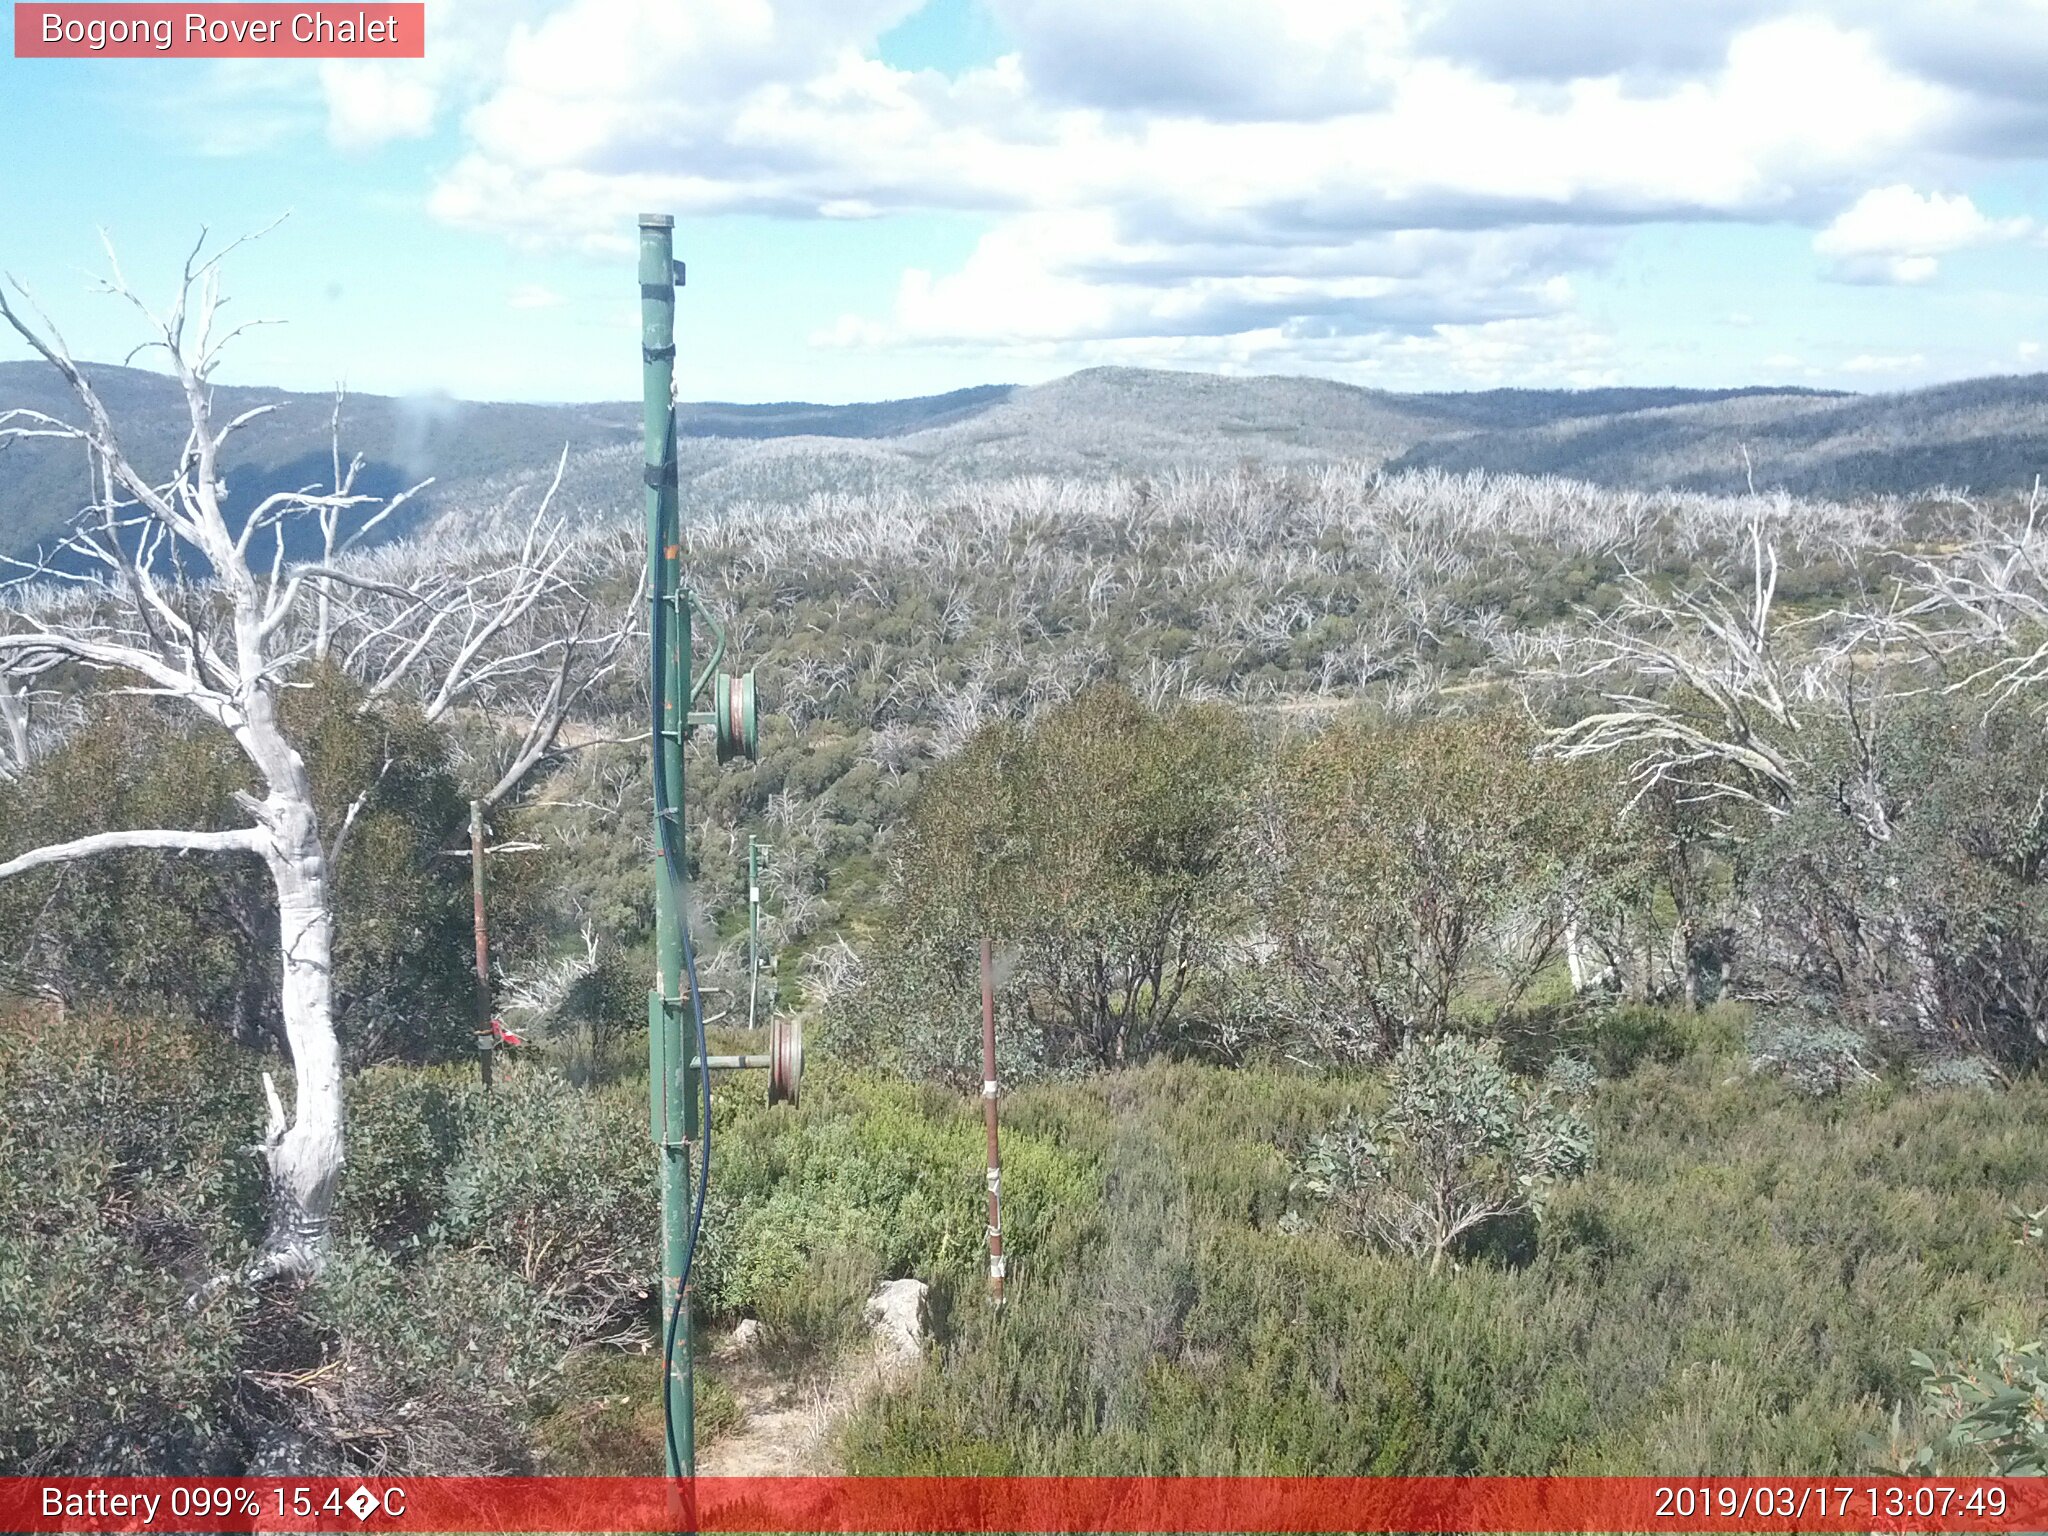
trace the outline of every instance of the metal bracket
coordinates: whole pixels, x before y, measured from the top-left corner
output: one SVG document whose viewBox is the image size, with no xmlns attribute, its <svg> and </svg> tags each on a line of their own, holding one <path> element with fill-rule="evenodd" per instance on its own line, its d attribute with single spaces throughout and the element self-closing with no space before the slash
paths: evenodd
<svg viewBox="0 0 2048 1536">
<path fill-rule="evenodd" d="M 725 629 L 711 609 L 696 601 L 694 592 L 683 588 L 675 594 L 677 602 L 690 604 L 693 612 L 703 619 L 713 636 L 714 644 L 712 651 L 702 670 L 690 683 L 688 698 L 693 703 L 701 694 L 723 659 L 727 648 L 727 637 Z"/>
</svg>

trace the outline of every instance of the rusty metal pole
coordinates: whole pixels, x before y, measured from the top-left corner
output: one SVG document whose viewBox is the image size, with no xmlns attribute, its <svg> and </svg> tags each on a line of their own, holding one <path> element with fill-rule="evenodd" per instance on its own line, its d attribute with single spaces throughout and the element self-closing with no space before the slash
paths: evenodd
<svg viewBox="0 0 2048 1536">
<path fill-rule="evenodd" d="M 983 1025 L 982 1033 L 984 1074 L 982 1087 L 987 1145 L 987 1232 L 989 1247 L 989 1290 L 994 1305 L 1000 1308 L 1004 1303 L 1005 1261 L 1002 1245 L 1000 1211 L 1000 1159 L 998 1133 L 998 1085 L 996 1064 L 992 949 L 991 940 L 984 936 L 980 947 Z"/>
<path fill-rule="evenodd" d="M 471 838 L 475 960 L 474 1001 L 474 1024 L 483 1088 L 492 1088 L 495 1039 L 493 1034 L 485 896 L 485 839 L 482 801 L 473 800 L 471 804 L 470 833 Z"/>
</svg>

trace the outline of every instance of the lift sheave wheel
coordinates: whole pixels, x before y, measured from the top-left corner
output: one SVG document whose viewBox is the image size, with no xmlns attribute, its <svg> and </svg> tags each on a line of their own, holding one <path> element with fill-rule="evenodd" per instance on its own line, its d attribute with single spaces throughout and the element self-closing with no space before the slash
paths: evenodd
<svg viewBox="0 0 2048 1536">
<path fill-rule="evenodd" d="M 770 1022 L 768 1032 L 769 1057 L 768 1104 L 788 1103 L 793 1107 L 797 1105 L 803 1054 L 801 1023 L 792 1018 L 776 1018 Z"/>
<path fill-rule="evenodd" d="M 754 673 L 750 671 L 744 674 L 721 674 L 715 678 L 713 697 L 717 760 L 722 764 L 742 755 L 749 763 L 758 759 L 758 719 L 756 709 Z"/>
</svg>

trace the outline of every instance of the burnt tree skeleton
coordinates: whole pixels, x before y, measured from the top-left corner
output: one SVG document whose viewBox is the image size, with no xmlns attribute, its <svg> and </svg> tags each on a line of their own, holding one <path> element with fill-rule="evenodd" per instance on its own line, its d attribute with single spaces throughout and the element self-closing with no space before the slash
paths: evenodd
<svg viewBox="0 0 2048 1536">
<path fill-rule="evenodd" d="M 1743 595 L 1720 585 L 1663 599 L 1635 579 L 1618 614 L 1597 620 L 1580 678 L 1626 677 L 1628 691 L 1606 693 L 1608 706 L 1552 733 L 1546 751 L 1565 760 L 1616 754 L 1628 760 L 1636 791 L 1629 809 L 1658 794 L 1710 817 L 1730 805 L 1775 821 L 1817 798 L 1831 802 L 1864 845 L 1876 850 L 1892 841 L 1896 811 L 1886 780 L 1881 725 L 1890 709 L 1928 688 L 1900 669 L 1899 649 L 1924 657 L 1936 649 L 1923 621 L 1942 609 L 1957 607 L 1954 577 L 1928 569 L 1926 594 L 1911 604 L 1902 591 L 1885 611 L 1873 614 L 1834 613 L 1788 624 L 1773 613 L 1779 558 L 1759 519 L 1751 527 L 1751 591 Z M 1914 1026 L 1926 1040 L 1941 1037 L 1947 1017 L 1931 944 L 1892 875 L 1882 935 L 1903 959 Z M 1809 758 L 1801 738 L 1808 719 L 1820 716 L 1839 726 L 1851 750 L 1847 766 L 1831 774 Z M 1693 921 L 1682 900 L 1673 957 L 1682 956 L 1687 998 L 1697 1000 Z M 1797 626 L 1814 628 L 1815 639 L 1789 655 L 1784 637 Z"/>
<path fill-rule="evenodd" d="M 0 761 L 11 775 L 29 762 L 28 700 L 35 680 L 58 669 L 113 679 L 108 694 L 147 697 L 188 711 L 231 736 L 252 769 L 257 788 L 234 797 L 250 825 L 231 829 L 115 829 L 31 850 L 0 864 L 0 879 L 114 850 L 150 849 L 259 857 L 271 879 L 278 921 L 280 1015 L 294 1077 L 290 1112 L 269 1073 L 262 1076 L 268 1116 L 259 1151 L 270 1177 L 270 1232 L 244 1280 L 312 1274 L 322 1266 L 344 1153 L 342 1075 L 333 993 L 334 867 L 376 783 L 362 788 L 334 828 L 322 829 L 306 764 L 278 714 L 279 697 L 315 666 L 339 662 L 375 699 L 401 688 L 422 698 L 430 721 L 469 705 L 526 719 L 519 744 L 493 772 L 488 798 L 499 802 L 547 758 L 573 705 L 615 665 L 633 621 L 594 634 L 586 579 L 544 498 L 517 547 L 493 551 L 491 568 L 468 576 L 352 556 L 354 547 L 425 485 L 382 499 L 355 492 L 361 457 L 344 467 L 336 436 L 334 486 L 269 493 L 237 528 L 228 517 L 223 445 L 276 404 L 218 420 L 209 381 L 225 346 L 249 326 L 221 327 L 220 264 L 241 239 L 208 254 L 202 231 L 167 311 L 155 313 L 129 287 L 115 258 L 102 289 L 133 306 L 178 387 L 189 429 L 173 471 L 153 479 L 128 457 L 113 418 L 56 328 L 15 283 L 33 322 L 0 290 L 0 318 L 67 382 L 81 417 L 77 423 L 32 410 L 0 411 L 0 443 L 37 437 L 75 442 L 86 451 L 93 493 L 58 550 L 88 576 L 44 562 L 25 567 L 0 596 Z M 285 525 L 314 519 L 323 554 L 316 562 L 287 563 Z M 208 567 L 203 579 L 185 569 L 196 554 Z"/>
</svg>

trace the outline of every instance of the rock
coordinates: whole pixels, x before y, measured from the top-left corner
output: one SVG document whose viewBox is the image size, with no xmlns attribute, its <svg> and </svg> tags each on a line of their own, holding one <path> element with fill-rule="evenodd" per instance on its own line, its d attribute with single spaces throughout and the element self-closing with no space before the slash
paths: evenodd
<svg viewBox="0 0 2048 1536">
<path fill-rule="evenodd" d="M 738 1357 L 756 1352 L 761 1346 L 764 1335 L 763 1325 L 756 1319 L 748 1318 L 738 1322 L 718 1353 L 728 1357 Z"/>
<path fill-rule="evenodd" d="M 880 1353 L 885 1357 L 912 1359 L 920 1355 L 925 1338 L 927 1284 L 912 1277 L 885 1283 L 875 1291 L 866 1304 L 866 1316 Z"/>
<path fill-rule="evenodd" d="M 286 1426 L 272 1424 L 259 1427 L 246 1465 L 259 1470 L 251 1474 L 269 1477 L 297 1475 L 331 1475 L 318 1449 L 309 1438 Z"/>
</svg>

